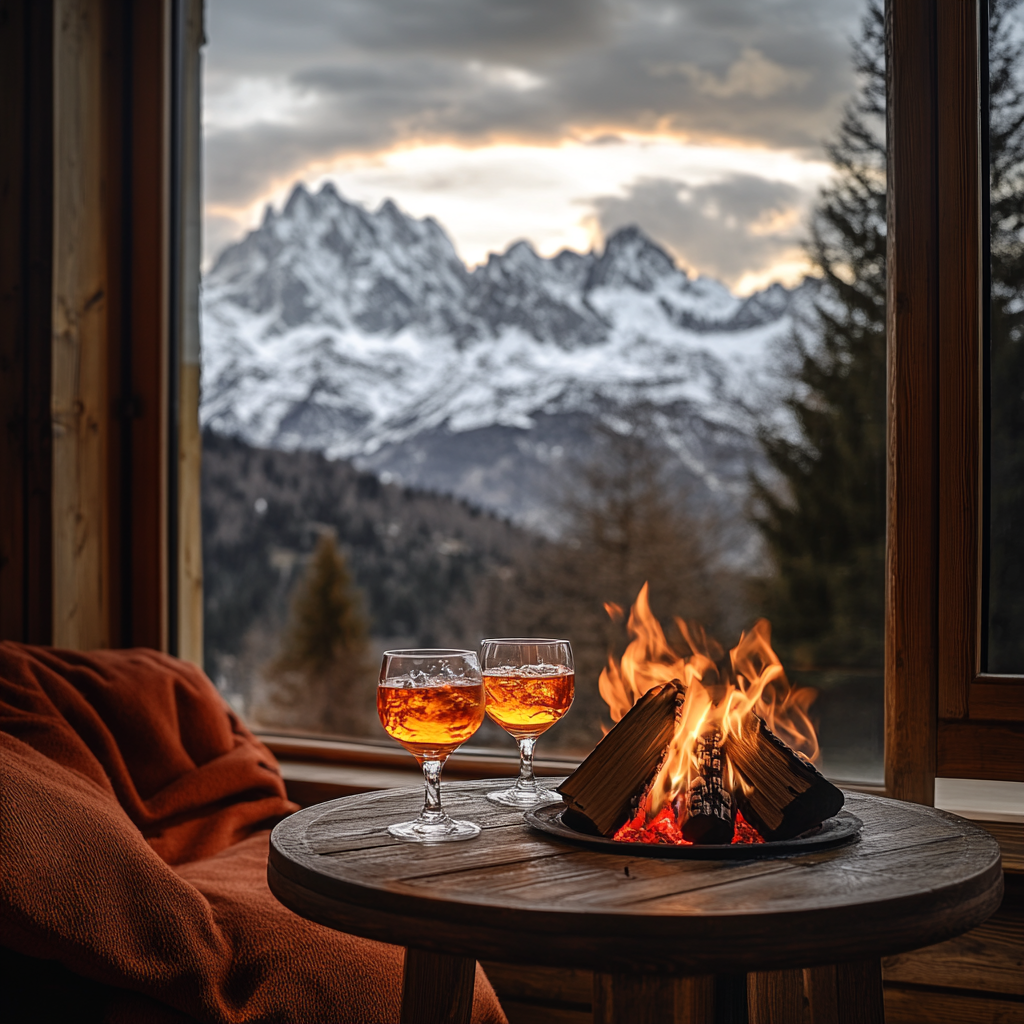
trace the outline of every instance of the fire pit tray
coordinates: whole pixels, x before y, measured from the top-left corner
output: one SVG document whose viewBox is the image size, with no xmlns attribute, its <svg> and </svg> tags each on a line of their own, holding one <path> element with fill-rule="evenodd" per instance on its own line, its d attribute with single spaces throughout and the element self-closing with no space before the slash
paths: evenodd
<svg viewBox="0 0 1024 1024">
<path fill-rule="evenodd" d="M 622 842 L 582 832 L 563 823 L 564 803 L 551 803 L 526 811 L 524 820 L 533 827 L 550 835 L 609 853 L 621 855 L 684 859 L 758 859 L 803 853 L 844 844 L 856 838 L 862 827 L 862 820 L 845 810 L 798 837 L 782 841 L 769 841 L 759 844 L 699 845 L 683 846 L 634 842 Z"/>
</svg>

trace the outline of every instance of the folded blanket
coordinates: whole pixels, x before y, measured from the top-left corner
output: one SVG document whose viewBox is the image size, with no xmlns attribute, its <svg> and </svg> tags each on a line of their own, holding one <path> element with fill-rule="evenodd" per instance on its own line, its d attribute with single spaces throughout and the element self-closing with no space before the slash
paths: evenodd
<svg viewBox="0 0 1024 1024">
<path fill-rule="evenodd" d="M 277 902 L 266 886 L 267 824 L 291 810 L 274 758 L 239 722 L 201 672 L 174 659 L 147 651 L 78 653 L 0 644 L 0 945 L 19 954 L 56 961 L 77 975 L 106 985 L 104 1019 L 130 1022 L 196 1019 L 204 1021 L 359 1022 L 398 1020 L 402 950 L 332 931 L 296 916 Z M 473 1021 L 498 1023 L 505 1019 L 486 978 L 478 971 Z"/>
</svg>

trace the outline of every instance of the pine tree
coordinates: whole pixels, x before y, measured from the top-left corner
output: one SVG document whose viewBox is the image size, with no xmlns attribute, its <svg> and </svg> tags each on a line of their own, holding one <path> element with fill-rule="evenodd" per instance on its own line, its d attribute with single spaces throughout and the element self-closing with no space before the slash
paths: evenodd
<svg viewBox="0 0 1024 1024">
<path fill-rule="evenodd" d="M 359 594 L 353 583 L 345 557 L 338 549 L 333 534 L 324 532 L 320 539 L 292 600 L 289 620 L 283 634 L 281 652 L 270 672 L 278 681 L 277 701 L 300 710 L 303 720 L 311 726 L 344 732 L 353 687 L 361 694 L 367 671 L 368 628 Z M 361 719 L 363 709 L 359 708 L 356 716 Z"/>
<path fill-rule="evenodd" d="M 995 0 L 989 6 L 989 141 L 991 277 L 990 332 L 990 393 L 989 397 L 991 486 L 989 514 L 990 540 L 988 671 L 1024 673 L 1024 530 L 1020 529 L 1024 516 L 1024 48 L 1020 0 Z M 1014 19 L 1018 33 L 1009 30 Z"/>
<path fill-rule="evenodd" d="M 812 315 L 791 338 L 796 383 L 785 403 L 792 424 L 763 428 L 759 441 L 777 478 L 754 480 L 755 520 L 765 542 L 775 572 L 760 584 L 759 602 L 773 622 L 777 647 L 795 667 L 836 665 L 878 667 L 882 660 L 885 526 L 885 253 L 885 109 L 884 20 L 882 4 L 871 0 L 854 51 L 854 65 L 861 83 L 827 152 L 837 172 L 833 183 L 824 190 L 812 219 L 809 252 L 825 283 Z"/>
<path fill-rule="evenodd" d="M 760 443 L 778 479 L 754 481 L 755 515 L 775 572 L 761 583 L 759 596 L 774 624 L 777 646 L 796 665 L 880 667 L 883 649 L 885 462 L 885 96 L 883 8 L 877 0 L 871 0 L 853 56 L 861 84 L 828 151 L 837 173 L 835 183 L 823 192 L 811 224 L 810 252 L 825 284 L 810 322 L 792 338 L 796 383 L 786 403 L 794 429 L 764 428 Z M 989 7 L 992 213 L 991 402 L 989 406 L 992 448 L 990 653 L 1022 670 L 1024 651 L 1020 622 L 1024 619 L 1024 537 L 1018 525 L 1024 510 L 1024 98 L 1021 82 L 1023 44 L 1010 19 L 1021 0 L 992 0 Z"/>
</svg>

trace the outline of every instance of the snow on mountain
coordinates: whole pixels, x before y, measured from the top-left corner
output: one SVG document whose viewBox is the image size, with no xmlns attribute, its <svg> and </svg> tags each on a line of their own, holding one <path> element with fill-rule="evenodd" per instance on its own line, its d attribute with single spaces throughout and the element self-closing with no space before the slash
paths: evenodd
<svg viewBox="0 0 1024 1024">
<path fill-rule="evenodd" d="M 469 272 L 438 222 L 406 216 L 389 200 L 374 213 L 343 199 L 330 184 L 314 195 L 298 184 L 280 213 L 269 208 L 260 227 L 222 253 L 203 283 L 203 425 L 264 447 L 321 450 L 420 487 L 450 492 L 539 528 L 551 530 L 558 465 L 587 449 L 595 415 L 610 422 L 641 400 L 653 406 L 697 501 L 733 501 L 743 494 L 749 466 L 758 459 L 750 413 L 771 346 L 791 329 L 793 312 L 810 304 L 818 285 L 811 279 L 792 291 L 777 285 L 742 300 L 717 281 L 690 277 L 635 226 L 610 236 L 602 253 L 563 252 L 546 259 L 522 241 Z"/>
</svg>

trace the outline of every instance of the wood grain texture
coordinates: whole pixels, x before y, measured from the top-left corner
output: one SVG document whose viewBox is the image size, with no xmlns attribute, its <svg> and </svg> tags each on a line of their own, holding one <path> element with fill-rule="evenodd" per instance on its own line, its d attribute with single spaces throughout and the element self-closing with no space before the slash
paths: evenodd
<svg viewBox="0 0 1024 1024">
<path fill-rule="evenodd" d="M 769 972 L 751 972 L 747 979 L 749 1024 L 775 1024 L 780 1021 L 802 1021 L 805 1015 L 804 998 L 804 981 L 802 969 Z"/>
<path fill-rule="evenodd" d="M 109 647 L 111 640 L 107 480 L 111 406 L 108 384 L 108 214 L 111 197 L 106 186 L 104 91 L 105 4 L 100 0 L 55 0 L 54 67 L 54 172 L 52 342 L 53 504 L 53 642 L 60 647 L 85 648 Z"/>
<path fill-rule="evenodd" d="M 1003 903 L 997 912 L 979 927 L 943 943 L 885 959 L 883 966 L 886 984 L 914 984 L 965 990 L 977 990 L 990 994 L 1024 997 L 1024 880 L 1008 878 Z"/>
<path fill-rule="evenodd" d="M 530 1002 L 525 1002 L 501 998 L 501 1004 L 510 1024 L 593 1024 L 593 1015 L 591 1009 L 581 1010 L 570 1007 L 552 1006 Z"/>
<path fill-rule="evenodd" d="M 886 4 L 888 153 L 887 254 L 888 437 L 885 668 L 886 712 L 886 784 L 889 795 L 930 805 L 934 801 L 937 625 L 936 588 L 937 399 L 936 306 L 938 249 L 937 224 L 935 53 L 935 3 L 931 0 L 902 0 Z"/>
<path fill-rule="evenodd" d="M 885 1024 L 881 967 L 877 958 L 867 961 L 851 962 L 804 970 L 803 978 L 810 1024 Z"/>
<path fill-rule="evenodd" d="M 939 721 L 937 733 L 937 761 L 942 777 L 984 779 L 1024 782 L 1024 722 L 998 721 L 984 722 L 968 721 Z"/>
<path fill-rule="evenodd" d="M 981 674 L 971 683 L 968 694 L 969 710 L 969 718 L 981 720 L 999 720 L 1020 721 L 1024 720 L 1024 677 L 1016 676 L 1000 676 Z"/>
<path fill-rule="evenodd" d="M 938 263 L 938 535 L 938 713 L 940 718 L 966 718 L 970 683 L 979 671 L 980 599 L 980 506 L 981 276 L 979 99 L 977 82 L 978 12 L 974 0 L 938 0 L 936 9 L 937 91 L 938 240 L 939 252 L 950 255 Z"/>
<path fill-rule="evenodd" d="M 130 317 L 131 374 L 133 415 L 130 433 L 130 480 L 121 483 L 130 487 L 131 525 L 128 550 L 121 554 L 129 560 L 130 616 L 124 623 L 131 628 L 121 642 L 126 646 L 140 645 L 167 650 L 168 547 L 167 542 L 168 370 L 169 180 L 170 0 L 157 0 L 151 3 L 134 5 L 132 22 L 131 191 L 130 224 L 131 266 Z"/>
<path fill-rule="evenodd" d="M 547 966 L 521 965 L 511 965 L 493 961 L 486 961 L 481 964 L 504 1006 L 507 999 L 565 1004 L 590 1012 L 593 995 L 593 974 L 589 971 Z"/>
<path fill-rule="evenodd" d="M 403 980 L 403 994 L 400 1019 L 402 1024 L 470 1024 L 475 980 L 475 959 L 458 957 L 410 948 L 405 953 Z"/>
<path fill-rule="evenodd" d="M 803 969 L 804 990 L 807 1000 L 807 1018 L 811 1024 L 840 1024 L 841 1009 L 839 1001 L 837 970 L 835 965 Z M 850 1012 L 845 1008 L 841 1011 L 848 1017 Z"/>
<path fill-rule="evenodd" d="M 1024 874 L 1024 824 L 1019 823 L 978 821 L 978 826 L 984 829 L 996 839 L 999 844 L 1002 856 L 1003 871 L 1008 874 Z"/>
<path fill-rule="evenodd" d="M 626 974 L 607 974 L 595 973 L 593 981 L 593 1024 L 714 1024 L 714 978 L 707 976 L 680 978 Z"/>
<path fill-rule="evenodd" d="M 53 200 L 53 6 L 24 0 L 4 0 L 0 6 L 0 224 L 5 225 L 0 235 L 0 476 L 5 488 L 0 508 L 0 638 L 40 644 L 52 644 L 52 434 L 50 421 Z"/>
<path fill-rule="evenodd" d="M 298 812 L 274 829 L 268 873 L 271 888 L 286 905 L 316 921 L 370 938 L 476 958 L 514 963 L 544 963 L 611 974 L 638 973 L 712 974 L 722 971 L 788 969 L 896 953 L 940 941 L 980 924 L 998 907 L 1002 889 L 998 847 L 989 834 L 943 811 L 848 792 L 847 807 L 866 823 L 859 843 L 792 858 L 729 862 L 664 860 L 608 855 L 566 844 L 528 828 L 517 814 L 489 804 L 482 796 L 493 783 L 460 783 L 446 786 L 445 799 L 450 811 L 484 826 L 480 839 L 447 847 L 414 847 L 389 839 L 384 827 L 419 808 L 419 790 L 363 794 Z"/>
<path fill-rule="evenodd" d="M 685 698 L 685 689 L 677 679 L 647 691 L 601 740 L 576 770 L 559 787 L 570 814 L 577 817 L 581 827 L 609 838 L 635 814 L 638 800 L 650 786 L 674 733 L 677 709 Z"/>
<path fill-rule="evenodd" d="M 1024 1024 L 1024 1003 L 1003 998 L 991 998 L 918 987 L 885 986 L 885 1024 Z"/>
</svg>

